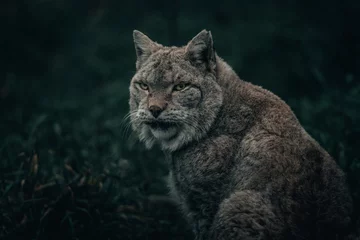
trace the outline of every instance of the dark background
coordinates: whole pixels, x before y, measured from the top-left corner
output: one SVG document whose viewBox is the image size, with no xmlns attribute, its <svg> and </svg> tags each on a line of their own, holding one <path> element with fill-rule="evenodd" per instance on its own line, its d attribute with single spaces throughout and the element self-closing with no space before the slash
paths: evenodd
<svg viewBox="0 0 360 240">
<path fill-rule="evenodd" d="M 146 151 L 132 134 L 125 116 L 128 110 L 128 84 L 135 70 L 135 54 L 131 32 L 136 28 L 163 45 L 184 45 L 202 29 L 211 30 L 217 53 L 231 65 L 242 79 L 267 88 L 284 99 L 292 108 L 307 131 L 331 154 L 346 173 L 355 205 L 352 232 L 359 233 L 360 167 L 360 31 L 358 25 L 360 21 L 360 0 L 287 0 L 195 1 L 136 0 L 130 1 L 108 0 L 2 0 L 0 4 L 0 214 L 0 238 L 9 239 L 191 239 L 191 234 L 180 213 L 168 198 L 165 180 L 167 167 L 160 150 Z"/>
</svg>

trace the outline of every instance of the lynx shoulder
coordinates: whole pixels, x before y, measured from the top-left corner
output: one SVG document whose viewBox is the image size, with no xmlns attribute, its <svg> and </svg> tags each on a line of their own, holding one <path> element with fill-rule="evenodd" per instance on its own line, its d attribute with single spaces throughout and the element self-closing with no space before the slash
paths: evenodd
<svg viewBox="0 0 360 240">
<path fill-rule="evenodd" d="M 351 199 L 346 187 L 344 174 L 325 150 L 307 134 L 287 104 L 274 94 L 260 87 L 241 80 L 228 64 L 215 53 L 211 33 L 204 29 L 184 47 L 166 47 L 151 40 L 145 35 L 135 30 L 133 34 L 137 59 L 136 66 L 137 70 L 130 83 L 130 112 L 132 128 L 149 149 L 156 143 L 170 156 L 170 171 L 169 184 L 171 192 L 194 231 L 196 239 L 232 239 L 343 239 L 349 222 L 352 209 Z"/>
</svg>

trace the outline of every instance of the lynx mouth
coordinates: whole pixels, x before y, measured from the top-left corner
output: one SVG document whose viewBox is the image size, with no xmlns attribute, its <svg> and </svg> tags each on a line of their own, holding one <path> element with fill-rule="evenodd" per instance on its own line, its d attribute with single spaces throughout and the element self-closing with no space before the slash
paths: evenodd
<svg viewBox="0 0 360 240">
<path fill-rule="evenodd" d="M 146 126 L 147 125 L 151 128 L 155 130 L 160 130 L 165 131 L 173 127 L 176 127 L 177 124 L 173 122 L 167 122 L 155 121 L 153 122 L 145 122 Z"/>
<path fill-rule="evenodd" d="M 148 125 L 153 136 L 157 139 L 161 141 L 167 141 L 170 139 L 171 139 L 177 135 L 178 131 L 177 124 L 173 122 L 165 122 L 159 121 L 156 121 L 152 122 L 145 122 L 146 125 Z"/>
</svg>

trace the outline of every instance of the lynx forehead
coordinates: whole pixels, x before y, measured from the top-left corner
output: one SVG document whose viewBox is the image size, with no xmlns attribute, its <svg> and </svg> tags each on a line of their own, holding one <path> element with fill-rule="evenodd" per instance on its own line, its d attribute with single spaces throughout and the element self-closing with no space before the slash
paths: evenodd
<svg viewBox="0 0 360 240">
<path fill-rule="evenodd" d="M 131 119 L 133 130 L 137 132 L 148 148 L 157 143 L 165 150 L 174 151 L 179 149 L 192 141 L 201 139 L 210 128 L 222 103 L 222 91 L 216 81 L 214 52 L 212 46 L 212 40 L 210 32 L 204 31 L 199 34 L 184 47 L 165 47 L 152 41 L 146 36 L 138 31 L 134 31 L 134 39 L 137 58 L 137 71 L 130 84 L 130 95 Z M 210 56 L 211 61 L 205 62 L 203 56 Z"/>
</svg>

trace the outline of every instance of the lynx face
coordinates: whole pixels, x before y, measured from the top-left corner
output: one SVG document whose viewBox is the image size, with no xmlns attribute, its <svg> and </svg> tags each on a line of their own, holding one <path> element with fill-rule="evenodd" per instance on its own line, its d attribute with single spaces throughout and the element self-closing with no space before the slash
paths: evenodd
<svg viewBox="0 0 360 240">
<path fill-rule="evenodd" d="M 130 84 L 130 98 L 131 122 L 134 131 L 138 133 L 140 140 L 144 142 L 149 149 L 157 142 L 165 150 L 174 151 L 194 140 L 198 140 L 206 134 L 214 120 L 222 103 L 222 93 L 220 87 L 216 82 L 216 78 L 214 73 L 215 65 L 212 47 L 212 40 L 209 32 L 203 31 L 197 36 L 185 47 L 180 48 L 172 47 L 165 47 L 153 42 L 147 37 L 138 31 L 134 31 L 134 38 L 137 57 L 137 71 Z"/>
</svg>

